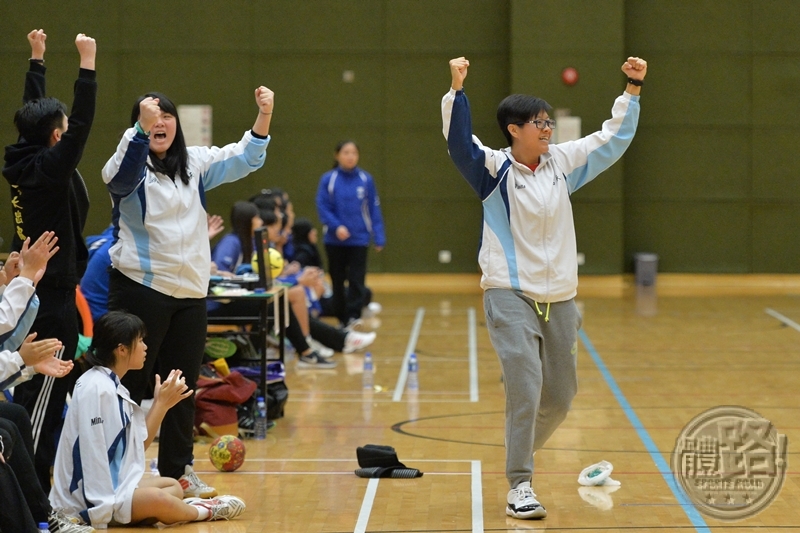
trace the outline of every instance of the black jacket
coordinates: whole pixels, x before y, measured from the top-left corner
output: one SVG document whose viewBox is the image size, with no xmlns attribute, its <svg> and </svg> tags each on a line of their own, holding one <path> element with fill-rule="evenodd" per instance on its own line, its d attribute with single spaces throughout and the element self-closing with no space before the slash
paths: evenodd
<svg viewBox="0 0 800 533">
<path fill-rule="evenodd" d="M 5 147 L 5 163 L 2 173 L 11 186 L 11 201 L 15 232 L 12 245 L 13 250 L 20 250 L 26 237 L 34 241 L 45 231 L 54 231 L 58 239 L 59 250 L 48 263 L 45 275 L 39 285 L 46 287 L 75 288 L 85 270 L 88 254 L 82 235 L 89 208 L 89 200 L 87 188 L 77 168 L 87 141 L 94 117 L 97 87 L 94 70 L 81 69 L 74 87 L 74 99 L 67 130 L 53 147 L 30 143 L 20 137 L 17 143 Z M 45 66 L 32 62 L 26 76 L 24 102 L 45 96 Z"/>
</svg>

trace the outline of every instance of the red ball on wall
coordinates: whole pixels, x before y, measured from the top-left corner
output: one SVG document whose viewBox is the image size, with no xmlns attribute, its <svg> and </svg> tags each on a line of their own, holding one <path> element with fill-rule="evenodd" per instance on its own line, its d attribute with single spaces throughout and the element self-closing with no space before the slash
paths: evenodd
<svg viewBox="0 0 800 533">
<path fill-rule="evenodd" d="M 562 70 L 561 78 L 564 84 L 569 86 L 573 86 L 577 83 L 579 78 L 578 71 L 573 67 L 567 67 Z"/>
</svg>

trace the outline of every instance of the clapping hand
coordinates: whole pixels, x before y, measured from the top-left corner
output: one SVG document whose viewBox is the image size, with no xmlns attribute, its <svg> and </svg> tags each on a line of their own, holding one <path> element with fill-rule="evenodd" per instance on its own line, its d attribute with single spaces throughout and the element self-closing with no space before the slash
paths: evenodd
<svg viewBox="0 0 800 533">
<path fill-rule="evenodd" d="M 166 410 L 172 407 L 184 399 L 192 395 L 194 391 L 189 389 L 182 374 L 182 370 L 173 369 L 162 385 L 160 375 L 156 374 L 155 378 L 154 403 L 159 402 Z"/>
</svg>

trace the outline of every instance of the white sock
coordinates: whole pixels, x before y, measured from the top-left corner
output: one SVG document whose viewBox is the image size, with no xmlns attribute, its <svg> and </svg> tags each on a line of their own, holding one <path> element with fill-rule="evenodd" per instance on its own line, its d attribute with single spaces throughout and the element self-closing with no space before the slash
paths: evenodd
<svg viewBox="0 0 800 533">
<path fill-rule="evenodd" d="M 205 521 L 210 517 L 211 513 L 210 509 L 203 505 L 195 503 L 191 504 L 197 511 L 199 516 L 192 521 Z"/>
</svg>

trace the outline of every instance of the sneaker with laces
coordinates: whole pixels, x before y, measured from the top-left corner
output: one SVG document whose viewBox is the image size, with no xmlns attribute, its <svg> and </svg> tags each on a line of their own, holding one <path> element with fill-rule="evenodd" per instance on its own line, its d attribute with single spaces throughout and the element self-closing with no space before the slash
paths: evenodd
<svg viewBox="0 0 800 533">
<path fill-rule="evenodd" d="M 307 336 L 306 340 L 310 348 L 318 353 L 322 358 L 327 359 L 333 356 L 335 352 L 333 349 L 328 347 L 317 341 L 310 336 Z"/>
<path fill-rule="evenodd" d="M 349 331 L 346 337 L 344 347 L 342 351 L 344 353 L 351 353 L 358 350 L 362 350 L 374 342 L 376 336 L 375 332 L 364 333 L 356 331 Z"/>
<path fill-rule="evenodd" d="M 207 521 L 218 520 L 230 520 L 242 514 L 246 507 L 245 502 L 237 497 L 229 495 L 223 495 L 218 497 L 209 499 L 197 498 L 188 498 L 184 499 L 184 503 L 195 506 L 204 507 L 210 511 L 210 515 Z"/>
<path fill-rule="evenodd" d="M 52 510 L 48 518 L 49 532 L 62 533 L 91 533 L 95 531 L 95 529 L 87 525 L 83 525 L 79 519 L 69 516 L 61 510 Z"/>
<path fill-rule="evenodd" d="M 298 356 L 297 368 L 331 369 L 337 367 L 337 361 L 327 360 L 320 356 L 316 351 L 313 351 L 308 354 Z"/>
<path fill-rule="evenodd" d="M 507 497 L 507 505 L 506 512 L 508 516 L 520 519 L 538 519 L 546 517 L 546 510 L 538 501 L 535 494 L 532 489 L 529 482 L 524 482 L 514 489 L 509 490 Z"/>
<path fill-rule="evenodd" d="M 178 480 L 184 492 L 184 497 L 211 498 L 217 495 L 216 489 L 210 486 L 209 486 L 200 479 L 193 470 L 192 465 L 186 465 L 184 475 Z"/>
</svg>

